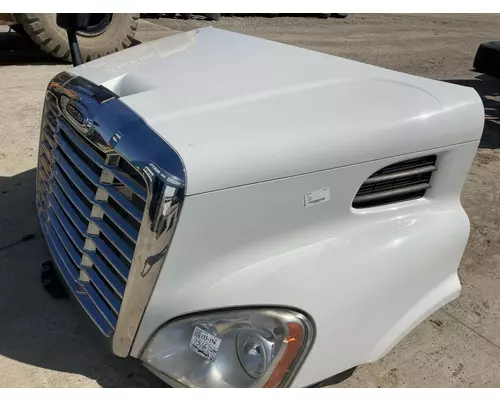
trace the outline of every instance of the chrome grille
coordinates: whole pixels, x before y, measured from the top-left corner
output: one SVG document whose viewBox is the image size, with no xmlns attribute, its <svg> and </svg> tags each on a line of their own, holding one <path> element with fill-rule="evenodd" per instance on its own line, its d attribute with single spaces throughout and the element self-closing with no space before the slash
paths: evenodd
<svg viewBox="0 0 500 400">
<path fill-rule="evenodd" d="M 428 156 L 416 158 L 393 164 L 379 170 L 369 177 L 363 184 L 356 195 L 352 204 L 354 208 L 364 208 L 383 205 L 402 201 L 406 201 L 423 197 L 427 189 L 431 188 L 430 181 L 433 172 L 437 169 L 435 165 L 436 161 L 436 155 Z"/>
<path fill-rule="evenodd" d="M 94 145 L 69 124 L 58 108 L 56 98 L 48 91 L 42 120 L 37 187 L 37 204 L 44 234 L 54 259 L 66 282 L 86 311 L 103 333 L 108 337 L 114 332 L 124 294 L 147 198 L 146 184 L 141 175 L 117 152 L 111 149 L 106 152 Z"/>
</svg>

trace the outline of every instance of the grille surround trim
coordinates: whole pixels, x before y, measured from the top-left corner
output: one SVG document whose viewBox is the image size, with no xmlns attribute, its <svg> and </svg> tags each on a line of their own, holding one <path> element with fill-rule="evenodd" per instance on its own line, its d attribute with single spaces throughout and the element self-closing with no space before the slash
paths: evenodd
<svg viewBox="0 0 500 400">
<path fill-rule="evenodd" d="M 129 352 L 170 245 L 184 198 L 186 178 L 184 164 L 175 150 L 109 90 L 68 72 L 63 72 L 54 77 L 48 85 L 42 120 L 36 187 L 38 216 L 50 251 L 65 281 L 86 312 L 106 336 L 113 336 L 113 353 L 126 358 Z M 104 214 L 120 230 L 123 217 L 115 210 L 116 206 L 135 221 L 139 228 L 127 228 L 122 232 L 135 246 L 132 253 L 124 241 L 108 229 L 108 242 L 113 244 L 113 257 L 120 255 L 131 262 L 125 285 L 114 275 L 107 272 L 111 264 L 106 258 L 106 243 L 92 231 L 105 227 Z M 80 124 L 64 109 L 69 105 L 82 114 L 84 123 Z M 133 193 L 128 202 L 123 199 L 118 182 Z M 134 195 L 144 203 L 143 211 L 139 214 L 132 201 Z M 132 167 L 123 172 L 117 162 L 124 159 Z M 103 171 L 100 178 L 91 172 L 92 163 Z M 69 197 L 64 189 L 72 189 L 74 198 Z M 115 221 L 107 214 L 110 210 L 115 212 Z M 106 303 L 115 313 L 110 312 L 100 303 Z M 125 270 L 120 271 L 115 268 L 117 275 L 123 277 Z M 114 200 L 115 206 L 107 203 L 107 197 Z M 76 263 L 76 256 L 82 256 L 82 262 Z M 77 149 L 78 153 L 68 154 L 68 150 Z M 80 207 L 74 203 L 75 195 Z"/>
</svg>

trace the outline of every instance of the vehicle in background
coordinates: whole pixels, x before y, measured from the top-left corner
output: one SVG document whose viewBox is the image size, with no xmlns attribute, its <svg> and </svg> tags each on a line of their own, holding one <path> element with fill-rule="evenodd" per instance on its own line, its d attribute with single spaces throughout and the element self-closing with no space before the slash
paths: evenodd
<svg viewBox="0 0 500 400">
<path fill-rule="evenodd" d="M 138 14 L 114 13 L 103 14 L 93 13 L 89 25 L 86 29 L 77 32 L 82 55 L 84 61 L 90 61 L 126 48 L 133 44 L 134 37 L 137 27 Z M 10 25 L 13 30 L 28 37 L 39 46 L 41 50 L 57 58 L 71 61 L 70 52 L 65 31 L 56 24 L 56 13 L 35 13 L 31 14 L 13 13 L 5 14 L 0 14 L 0 24 Z"/>
<path fill-rule="evenodd" d="M 91 15 L 90 25 L 86 29 L 77 31 L 83 61 L 90 61 L 121 50 L 130 47 L 133 43 L 139 17 L 150 18 L 174 18 L 178 16 L 184 19 L 190 19 L 197 15 L 205 17 L 208 21 L 218 21 L 222 15 L 237 15 L 235 14 L 205 13 L 206 14 L 184 13 L 129 14 L 121 13 L 95 13 Z M 20 34 L 29 38 L 45 52 L 53 56 L 68 61 L 72 61 L 65 31 L 56 25 L 56 13 L 36 13 L 32 14 L 14 13 L 1 13 L 0 18 L 0 24 L 9 25 L 12 29 Z M 312 14 L 320 18 L 327 18 L 334 16 L 344 19 L 348 14 Z M 264 14 L 270 17 L 278 16 L 284 14 Z"/>
</svg>

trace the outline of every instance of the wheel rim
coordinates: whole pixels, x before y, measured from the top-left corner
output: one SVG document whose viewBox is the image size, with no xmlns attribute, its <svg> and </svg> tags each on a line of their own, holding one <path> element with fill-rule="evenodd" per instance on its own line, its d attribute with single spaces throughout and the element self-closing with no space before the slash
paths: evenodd
<svg viewBox="0 0 500 400">
<path fill-rule="evenodd" d="M 91 15 L 89 25 L 85 30 L 79 30 L 77 35 L 81 36 L 90 37 L 97 36 L 105 32 L 107 28 L 110 24 L 112 20 L 113 14 L 100 14 L 96 13 Z"/>
</svg>

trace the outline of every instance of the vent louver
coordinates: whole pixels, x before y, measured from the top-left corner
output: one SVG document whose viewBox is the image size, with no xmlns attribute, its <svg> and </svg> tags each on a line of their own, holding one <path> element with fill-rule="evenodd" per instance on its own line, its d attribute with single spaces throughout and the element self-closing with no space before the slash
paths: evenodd
<svg viewBox="0 0 500 400">
<path fill-rule="evenodd" d="M 436 155 L 430 155 L 400 162 L 388 166 L 378 171 L 369 177 L 363 184 L 356 195 L 352 204 L 353 208 L 365 208 L 383 205 L 398 202 L 411 200 L 423 197 L 427 189 L 431 187 L 430 182 L 432 174 L 436 169 L 435 165 L 436 159 Z"/>
</svg>

